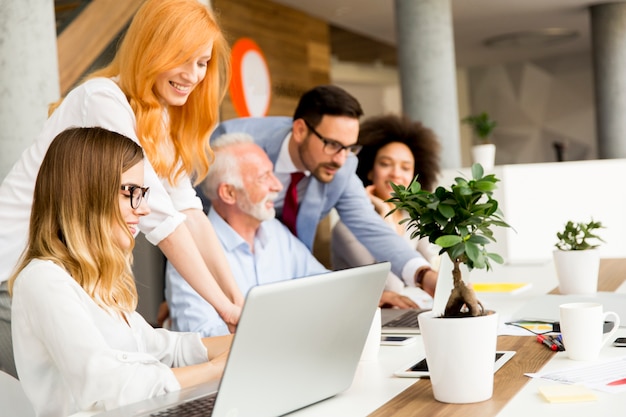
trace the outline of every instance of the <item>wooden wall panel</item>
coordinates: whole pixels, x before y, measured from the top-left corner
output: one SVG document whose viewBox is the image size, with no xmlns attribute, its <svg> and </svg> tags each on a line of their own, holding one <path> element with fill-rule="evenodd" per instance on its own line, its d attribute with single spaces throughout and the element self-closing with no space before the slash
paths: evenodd
<svg viewBox="0 0 626 417">
<path fill-rule="evenodd" d="M 127 0 L 123 2 L 116 0 L 93 0 L 72 23 L 58 36 L 57 43 L 61 94 L 65 95 L 69 90 L 84 74 L 89 67 L 98 57 L 127 24 L 144 0 Z"/>
<path fill-rule="evenodd" d="M 327 23 L 306 14 L 266 0 L 213 0 L 212 4 L 231 47 L 240 37 L 249 37 L 257 43 L 266 57 L 271 79 L 271 99 L 268 115 L 292 115 L 300 95 L 305 91 L 316 85 L 330 83 L 330 30 Z M 222 105 L 221 111 L 223 120 L 238 117 L 228 96 Z"/>
</svg>

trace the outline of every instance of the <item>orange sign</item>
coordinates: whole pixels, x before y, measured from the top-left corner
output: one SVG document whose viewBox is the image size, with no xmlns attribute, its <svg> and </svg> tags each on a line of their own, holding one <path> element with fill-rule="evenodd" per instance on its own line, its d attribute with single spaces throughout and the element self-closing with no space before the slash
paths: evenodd
<svg viewBox="0 0 626 417">
<path fill-rule="evenodd" d="M 257 116 L 266 116 L 268 111 L 271 97 L 271 82 L 268 67 L 264 56 L 258 45 L 252 40 L 248 38 L 241 38 L 234 45 L 232 49 L 232 76 L 229 89 L 231 98 L 236 112 L 240 117 Z"/>
</svg>

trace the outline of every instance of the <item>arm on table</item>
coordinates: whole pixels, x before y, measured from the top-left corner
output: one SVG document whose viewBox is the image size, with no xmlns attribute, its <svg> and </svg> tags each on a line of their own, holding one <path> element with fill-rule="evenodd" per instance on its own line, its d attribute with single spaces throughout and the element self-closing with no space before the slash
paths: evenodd
<svg viewBox="0 0 626 417">
<path fill-rule="evenodd" d="M 207 350 L 208 362 L 206 363 L 171 369 L 179 382 L 182 388 L 184 388 L 217 379 L 222 376 L 232 341 L 232 335 L 226 336 L 208 337 L 201 340 Z"/>
</svg>

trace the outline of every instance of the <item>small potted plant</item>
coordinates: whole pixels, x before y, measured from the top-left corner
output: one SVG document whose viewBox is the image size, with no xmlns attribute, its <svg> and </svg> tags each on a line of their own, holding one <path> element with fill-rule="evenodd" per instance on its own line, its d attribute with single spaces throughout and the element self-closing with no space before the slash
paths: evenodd
<svg viewBox="0 0 626 417">
<path fill-rule="evenodd" d="M 603 228 L 601 223 L 592 220 L 587 223 L 568 221 L 562 230 L 556 233 L 557 238 L 556 249 L 553 254 L 559 285 L 559 293 L 564 294 L 593 294 L 597 292 L 597 288 L 600 258 L 597 248 L 604 240 L 596 234 L 597 230 Z"/>
<path fill-rule="evenodd" d="M 497 125 L 496 121 L 491 119 L 487 112 L 484 111 L 479 114 L 465 117 L 462 122 L 471 126 L 474 138 L 476 143 L 472 148 L 472 157 L 474 163 L 480 163 L 485 170 L 492 170 L 495 162 L 495 144 L 491 143 L 491 136 L 493 131 Z"/>
<path fill-rule="evenodd" d="M 423 190 L 416 178 L 407 187 L 392 184 L 393 192 L 389 201 L 396 206 L 392 211 L 403 210 L 409 216 L 400 222 L 405 223 L 413 238 L 426 237 L 432 243 L 441 247 L 439 254 L 448 257 L 452 265 L 451 278 L 453 282 L 453 289 L 442 316 L 436 316 L 434 312 L 423 313 L 418 316 L 424 342 L 435 400 L 451 403 L 468 403 L 486 400 L 491 397 L 493 390 L 493 363 L 496 347 L 498 318 L 495 312 L 485 310 L 472 289 L 463 281 L 461 266 L 465 266 L 468 271 L 474 268 L 490 270 L 492 262 L 503 263 L 502 256 L 486 250 L 486 245 L 495 241 L 493 227 L 510 227 L 502 218 L 497 202 L 492 195 L 499 180 L 493 174 L 485 175 L 481 164 L 473 164 L 472 169 L 472 179 L 457 177 L 454 184 L 447 188 L 439 186 L 433 193 Z M 450 271 L 439 270 L 439 279 L 450 279 Z M 451 334 L 456 342 L 450 344 Z"/>
</svg>

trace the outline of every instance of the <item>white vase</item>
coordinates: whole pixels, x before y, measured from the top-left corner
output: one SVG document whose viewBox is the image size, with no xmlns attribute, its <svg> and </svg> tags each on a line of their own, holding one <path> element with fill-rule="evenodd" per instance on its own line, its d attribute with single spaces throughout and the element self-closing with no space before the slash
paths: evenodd
<svg viewBox="0 0 626 417">
<path fill-rule="evenodd" d="M 594 294 L 597 292 L 600 257 L 598 250 L 594 249 L 584 250 L 563 251 L 558 249 L 553 251 L 553 255 L 555 267 L 559 284 L 559 292 L 562 294 Z"/>
<path fill-rule="evenodd" d="M 495 156 L 496 148 L 495 144 L 482 144 L 473 146 L 471 150 L 473 163 L 480 163 L 485 171 L 492 171 L 494 167 L 495 163 Z"/>
<path fill-rule="evenodd" d="M 448 403 L 471 403 L 483 401 L 492 397 L 493 389 L 494 366 L 497 338 L 498 317 L 497 313 L 479 317 L 447 318 L 435 317 L 433 311 L 419 314 L 418 319 L 423 339 L 434 397 L 438 401 Z"/>
</svg>

